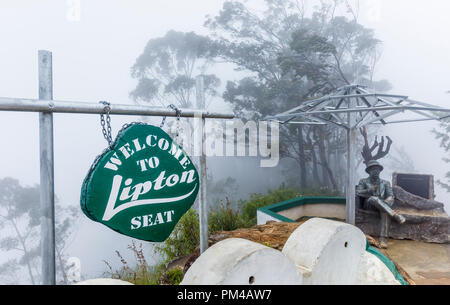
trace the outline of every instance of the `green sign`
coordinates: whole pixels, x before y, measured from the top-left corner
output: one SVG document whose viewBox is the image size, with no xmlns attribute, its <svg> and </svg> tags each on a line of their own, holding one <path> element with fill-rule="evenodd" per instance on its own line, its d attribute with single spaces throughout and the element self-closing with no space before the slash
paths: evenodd
<svg viewBox="0 0 450 305">
<path fill-rule="evenodd" d="M 143 124 L 135 123 L 120 131 L 112 147 L 106 150 L 95 161 L 84 181 L 81 192 L 81 207 L 84 213 L 91 219 L 101 223 L 118 232 L 137 239 L 156 242 L 164 241 L 170 234 L 181 217 L 193 205 L 199 189 L 199 175 L 191 160 L 182 148 L 172 140 L 170 136 L 159 127 Z"/>
</svg>

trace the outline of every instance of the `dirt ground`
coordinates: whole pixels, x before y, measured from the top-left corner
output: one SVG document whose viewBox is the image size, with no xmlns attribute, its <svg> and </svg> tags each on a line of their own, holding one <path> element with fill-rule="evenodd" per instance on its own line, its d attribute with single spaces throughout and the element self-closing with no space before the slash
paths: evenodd
<svg viewBox="0 0 450 305">
<path fill-rule="evenodd" d="M 388 249 L 384 250 L 393 260 L 407 272 L 417 285 L 450 285 L 450 244 L 437 244 L 406 240 L 388 240 Z"/>
</svg>

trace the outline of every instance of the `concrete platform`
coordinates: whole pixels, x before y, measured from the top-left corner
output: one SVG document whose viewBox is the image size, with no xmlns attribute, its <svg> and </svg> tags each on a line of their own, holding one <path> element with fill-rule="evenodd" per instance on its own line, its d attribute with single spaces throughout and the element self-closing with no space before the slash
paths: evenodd
<svg viewBox="0 0 450 305">
<path fill-rule="evenodd" d="M 450 285 L 450 244 L 438 244 L 407 240 L 396 240 L 390 239 L 388 242 L 388 248 L 381 251 L 385 253 L 394 261 L 407 272 L 417 285 Z"/>
</svg>

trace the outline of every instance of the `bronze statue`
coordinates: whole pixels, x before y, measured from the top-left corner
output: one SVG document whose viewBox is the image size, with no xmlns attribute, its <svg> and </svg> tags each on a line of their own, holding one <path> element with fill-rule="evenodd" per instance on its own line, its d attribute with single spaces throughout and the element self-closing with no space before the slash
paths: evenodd
<svg viewBox="0 0 450 305">
<path fill-rule="evenodd" d="M 365 199 L 365 206 L 370 209 L 375 209 L 380 212 L 381 220 L 380 245 L 383 248 L 387 248 L 387 241 L 389 229 L 390 219 L 394 218 L 398 223 L 402 224 L 406 221 L 404 217 L 396 212 L 391 208 L 394 202 L 394 198 L 392 188 L 390 182 L 380 179 L 380 174 L 384 167 L 376 160 L 372 160 L 367 163 L 366 171 L 369 175 L 369 177 L 360 181 L 356 189 L 356 194 Z"/>
</svg>

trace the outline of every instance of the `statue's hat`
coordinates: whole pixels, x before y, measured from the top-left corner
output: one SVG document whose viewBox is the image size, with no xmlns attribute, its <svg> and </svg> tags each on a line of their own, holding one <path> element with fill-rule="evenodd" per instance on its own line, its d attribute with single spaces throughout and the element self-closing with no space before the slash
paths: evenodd
<svg viewBox="0 0 450 305">
<path fill-rule="evenodd" d="M 375 160 L 372 160 L 367 163 L 366 170 L 365 170 L 368 174 L 371 167 L 375 167 L 375 166 L 379 167 L 381 171 L 384 169 L 383 167 L 379 162 Z"/>
</svg>

